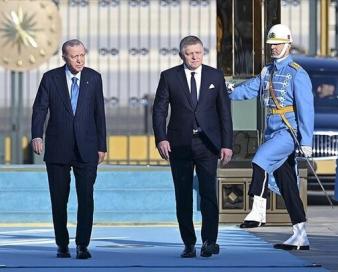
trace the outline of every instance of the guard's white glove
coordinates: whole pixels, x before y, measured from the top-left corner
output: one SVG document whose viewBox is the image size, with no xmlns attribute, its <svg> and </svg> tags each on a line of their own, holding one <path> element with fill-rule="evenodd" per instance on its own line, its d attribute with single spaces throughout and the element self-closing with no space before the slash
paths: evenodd
<svg viewBox="0 0 338 272">
<path fill-rule="evenodd" d="M 234 91 L 235 85 L 234 87 L 235 84 L 228 81 L 225 81 L 226 89 L 227 87 L 227 92 L 230 93 Z"/>
<path fill-rule="evenodd" d="M 307 157 L 311 157 L 312 155 L 312 148 L 313 147 L 309 146 L 302 145 L 301 148 L 306 158 Z"/>
</svg>

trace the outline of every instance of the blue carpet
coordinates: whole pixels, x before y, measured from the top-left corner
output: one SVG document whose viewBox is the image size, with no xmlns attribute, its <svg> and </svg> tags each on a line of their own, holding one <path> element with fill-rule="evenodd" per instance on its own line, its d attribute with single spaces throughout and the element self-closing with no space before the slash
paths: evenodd
<svg viewBox="0 0 338 272">
<path fill-rule="evenodd" d="M 218 241 L 222 250 L 219 255 L 214 255 L 210 258 L 203 258 L 199 256 L 193 259 L 183 259 L 178 256 L 183 248 L 177 227 L 142 226 L 138 227 L 128 226 L 124 227 L 94 227 L 92 241 L 89 248 L 94 258 L 87 260 L 74 260 L 75 252 L 73 238 L 70 244 L 72 259 L 55 259 L 55 248 L 52 229 L 48 228 L 33 229 L 21 228 L 0 228 L 0 264 L 5 265 L 5 269 L 0 267 L 1 271 L 35 272 L 72 271 L 87 272 L 100 271 L 176 271 L 251 271 L 293 271 L 297 272 L 304 271 L 318 272 L 327 270 L 319 267 L 312 267 L 309 262 L 300 259 L 284 251 L 273 249 L 271 245 L 263 241 L 252 234 L 233 226 L 224 226 L 220 228 Z M 201 245 L 200 238 L 197 244 L 198 254 Z M 72 238 L 74 235 L 74 228 L 70 228 Z M 201 233 L 197 231 L 198 238 Z"/>
</svg>

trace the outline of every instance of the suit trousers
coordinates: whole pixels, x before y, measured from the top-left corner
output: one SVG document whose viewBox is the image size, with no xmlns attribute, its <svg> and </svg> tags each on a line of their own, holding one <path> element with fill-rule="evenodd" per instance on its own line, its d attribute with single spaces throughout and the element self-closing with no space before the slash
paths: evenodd
<svg viewBox="0 0 338 272">
<path fill-rule="evenodd" d="M 193 136 L 191 146 L 185 147 L 172 147 L 172 151 L 170 155 L 170 163 L 174 182 L 176 202 L 176 212 L 181 236 L 185 245 L 192 245 L 196 243 L 196 236 L 193 223 L 193 177 L 195 167 L 198 181 L 200 200 L 200 206 L 202 217 L 202 227 L 201 231 L 202 241 L 216 242 L 218 230 L 218 215 L 219 217 L 216 189 L 216 175 L 218 155 L 213 149 L 207 138 L 202 135 L 197 136 Z"/>
<path fill-rule="evenodd" d="M 89 245 L 93 222 L 94 201 L 93 196 L 94 185 L 97 173 L 97 163 L 86 163 L 82 161 L 76 149 L 74 153 L 73 159 L 69 164 L 46 163 L 51 201 L 56 244 L 62 247 L 69 245 L 69 234 L 67 228 L 67 206 L 70 190 L 70 185 L 71 179 L 70 172 L 72 167 L 74 173 L 76 190 L 78 203 L 76 237 L 76 245 L 84 246 L 86 247 Z"/>
</svg>

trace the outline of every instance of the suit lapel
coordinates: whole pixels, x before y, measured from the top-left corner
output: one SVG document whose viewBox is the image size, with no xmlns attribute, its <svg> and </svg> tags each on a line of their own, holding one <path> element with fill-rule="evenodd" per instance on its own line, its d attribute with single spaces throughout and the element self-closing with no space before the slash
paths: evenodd
<svg viewBox="0 0 338 272">
<path fill-rule="evenodd" d="M 60 91 L 58 92 L 62 100 L 65 105 L 66 109 L 71 113 L 72 113 L 72 109 L 71 105 L 70 96 L 69 94 L 67 82 L 65 70 L 65 66 L 63 66 L 59 68 L 56 75 L 56 84 L 61 87 L 60 88 L 56 88 Z"/>
<path fill-rule="evenodd" d="M 177 70 L 178 74 L 178 77 L 181 82 L 182 87 L 183 85 L 183 90 L 186 96 L 190 106 L 192 109 L 192 104 L 191 95 L 187 81 L 186 75 L 185 73 L 183 64 L 179 66 Z"/>
<path fill-rule="evenodd" d="M 202 103 L 204 99 L 206 94 L 207 94 L 208 82 L 207 72 L 203 64 L 202 67 L 201 82 L 199 96 L 197 107 Z"/>
<path fill-rule="evenodd" d="M 79 95 L 77 103 L 77 108 L 76 112 L 79 112 L 82 106 L 85 99 L 86 93 L 87 93 L 87 89 L 89 85 L 89 77 L 88 70 L 85 68 L 83 68 L 82 72 L 81 70 L 81 75 L 79 89 Z"/>
</svg>

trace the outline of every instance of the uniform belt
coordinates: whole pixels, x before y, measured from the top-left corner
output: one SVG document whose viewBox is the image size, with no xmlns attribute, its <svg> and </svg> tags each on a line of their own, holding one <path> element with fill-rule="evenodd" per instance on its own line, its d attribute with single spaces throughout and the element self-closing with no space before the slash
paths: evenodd
<svg viewBox="0 0 338 272">
<path fill-rule="evenodd" d="M 292 106 L 287 106 L 279 109 L 275 108 L 267 108 L 267 114 L 271 114 L 273 115 L 277 114 L 279 115 L 284 114 L 290 112 L 294 112 L 294 106 L 290 105 Z"/>
</svg>

